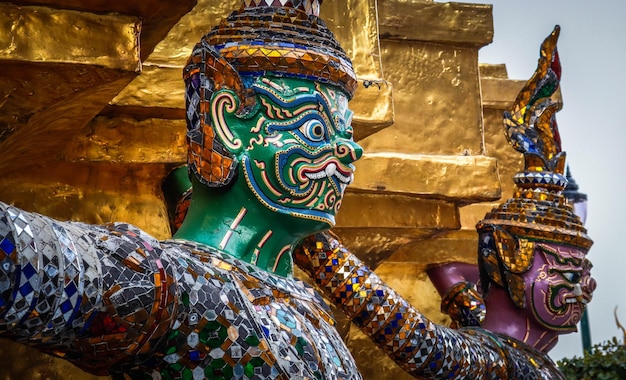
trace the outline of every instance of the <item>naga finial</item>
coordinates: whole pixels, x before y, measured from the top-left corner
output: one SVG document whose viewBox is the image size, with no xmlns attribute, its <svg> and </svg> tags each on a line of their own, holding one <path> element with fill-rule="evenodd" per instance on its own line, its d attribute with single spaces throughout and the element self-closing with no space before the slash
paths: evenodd
<svg viewBox="0 0 626 380">
<path fill-rule="evenodd" d="M 562 107 L 560 92 L 561 67 L 557 47 L 560 28 L 557 24 L 549 36 L 542 42 L 537 68 L 534 74 L 527 82 L 518 95 L 510 112 L 505 112 L 503 118 L 506 136 L 511 145 L 525 156 L 525 171 L 515 176 L 514 180 L 517 185 L 523 187 L 543 187 L 555 191 L 562 191 L 567 183 L 564 173 L 565 165 L 565 152 L 562 152 L 560 137 L 556 120 L 556 114 Z"/>
<path fill-rule="evenodd" d="M 489 276 L 490 280 L 508 289 L 511 299 L 521 308 L 525 307 L 523 274 L 532 267 L 536 242 L 551 242 L 580 248 L 586 252 L 593 244 L 581 220 L 563 194 L 567 181 L 565 174 L 565 152 L 561 150 L 561 143 L 556 121 L 556 112 L 561 109 L 560 88 L 561 68 L 556 46 L 560 29 L 558 25 L 542 44 L 537 69 L 518 95 L 510 112 L 505 112 L 503 118 L 506 135 L 512 147 L 524 154 L 525 165 L 524 170 L 517 173 L 513 178 L 516 186 L 513 196 L 487 213 L 477 225 L 477 229 L 480 234 L 493 237 L 481 242 L 479 258 L 482 273 Z M 484 279 L 483 286 L 490 281 Z"/>
</svg>

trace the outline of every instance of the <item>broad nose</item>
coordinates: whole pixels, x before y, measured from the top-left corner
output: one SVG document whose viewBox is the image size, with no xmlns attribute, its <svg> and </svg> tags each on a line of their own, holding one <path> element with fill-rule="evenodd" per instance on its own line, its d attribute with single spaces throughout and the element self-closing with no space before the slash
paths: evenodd
<svg viewBox="0 0 626 380">
<path fill-rule="evenodd" d="M 351 139 L 338 138 L 335 143 L 335 154 L 342 163 L 347 165 L 352 163 L 356 161 L 362 157 L 363 151 L 362 147 Z"/>
<path fill-rule="evenodd" d="M 592 294 L 595 290 L 597 286 L 597 282 L 596 282 L 595 278 L 594 278 L 590 276 L 584 285 L 585 290 L 590 294 Z"/>
</svg>

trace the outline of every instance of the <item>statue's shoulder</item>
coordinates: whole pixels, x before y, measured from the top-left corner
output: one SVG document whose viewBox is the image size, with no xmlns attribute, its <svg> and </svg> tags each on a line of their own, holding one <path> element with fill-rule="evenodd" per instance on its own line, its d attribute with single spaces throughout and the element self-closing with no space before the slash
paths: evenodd
<svg viewBox="0 0 626 380">
<path fill-rule="evenodd" d="M 120 261 L 126 266 L 136 270 L 142 271 L 149 268 L 156 269 L 155 262 L 163 256 L 163 248 L 159 240 L 132 224 L 116 222 L 102 225 L 84 225 L 97 250 L 101 252 L 103 259 L 112 259 L 116 261 Z"/>
<path fill-rule="evenodd" d="M 538 379 L 561 380 L 565 380 L 564 376 L 554 361 L 550 358 L 548 354 L 540 351 L 531 346 L 513 338 L 500 334 L 494 334 L 501 340 L 502 344 L 506 349 L 509 366 L 509 372 L 514 371 L 516 379 Z"/>
<path fill-rule="evenodd" d="M 458 330 L 471 339 L 475 339 L 479 341 L 482 346 L 490 348 L 493 352 L 497 352 L 505 361 L 509 379 L 524 380 L 565 380 L 564 376 L 552 359 L 546 354 L 523 342 L 503 334 L 496 333 L 491 331 L 476 327 L 464 327 Z"/>
<path fill-rule="evenodd" d="M 177 239 L 160 242 L 167 256 L 173 256 L 176 261 L 182 282 L 190 276 L 185 277 L 183 273 L 192 273 L 196 275 L 202 273 L 208 278 L 226 283 L 233 285 L 238 289 L 243 291 L 247 297 L 254 303 L 262 303 L 274 298 L 297 299 L 304 302 L 300 305 L 312 305 L 315 309 L 316 315 L 332 321 L 332 313 L 323 298 L 312 286 L 301 280 L 293 277 L 284 277 L 265 271 L 254 265 L 223 253 L 216 248 L 195 242 Z"/>
</svg>

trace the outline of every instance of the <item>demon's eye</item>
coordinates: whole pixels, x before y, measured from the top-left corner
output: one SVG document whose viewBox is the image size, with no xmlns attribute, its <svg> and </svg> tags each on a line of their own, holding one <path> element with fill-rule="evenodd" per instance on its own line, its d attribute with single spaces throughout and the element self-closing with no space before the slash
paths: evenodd
<svg viewBox="0 0 626 380">
<path fill-rule="evenodd" d="M 581 278 L 581 277 L 580 273 L 574 272 L 563 272 L 562 274 L 569 282 L 574 283 L 574 284 L 579 282 Z"/>
<path fill-rule="evenodd" d="M 321 121 L 316 119 L 306 121 L 300 128 L 301 133 L 302 132 L 305 137 L 312 141 L 316 142 L 320 142 L 324 140 L 326 136 L 326 127 Z"/>
</svg>

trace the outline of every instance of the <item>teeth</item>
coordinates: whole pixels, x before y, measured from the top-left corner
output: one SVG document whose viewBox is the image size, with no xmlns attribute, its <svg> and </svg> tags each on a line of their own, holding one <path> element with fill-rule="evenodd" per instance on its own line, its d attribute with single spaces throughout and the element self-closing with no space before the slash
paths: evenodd
<svg viewBox="0 0 626 380">
<path fill-rule="evenodd" d="M 317 172 L 315 173 L 305 173 L 305 176 L 310 179 L 316 180 L 317 179 L 321 179 L 327 176 L 325 172 Z"/>
<path fill-rule="evenodd" d="M 349 176 L 345 176 L 340 173 L 341 172 L 336 172 L 335 174 L 335 178 L 336 177 L 343 183 L 349 184 L 350 182 L 350 178 Z"/>
<path fill-rule="evenodd" d="M 312 180 L 318 180 L 326 177 L 330 178 L 334 176 L 340 181 L 342 185 L 348 185 L 352 183 L 354 179 L 354 174 L 352 173 L 348 176 L 344 175 L 337 170 L 337 165 L 334 163 L 330 163 L 325 167 L 324 171 L 316 172 L 310 173 L 312 172 L 307 172 L 303 175 Z"/>
<path fill-rule="evenodd" d="M 575 303 L 578 301 L 574 298 L 569 298 L 564 301 L 567 303 Z"/>
<path fill-rule="evenodd" d="M 575 284 L 574 287 L 574 295 L 578 297 L 578 296 L 582 296 L 583 292 L 582 291 L 580 284 Z"/>
<path fill-rule="evenodd" d="M 326 176 L 330 178 L 331 177 L 334 175 L 335 175 L 337 167 L 336 164 L 332 163 L 331 163 L 325 168 Z"/>
</svg>

